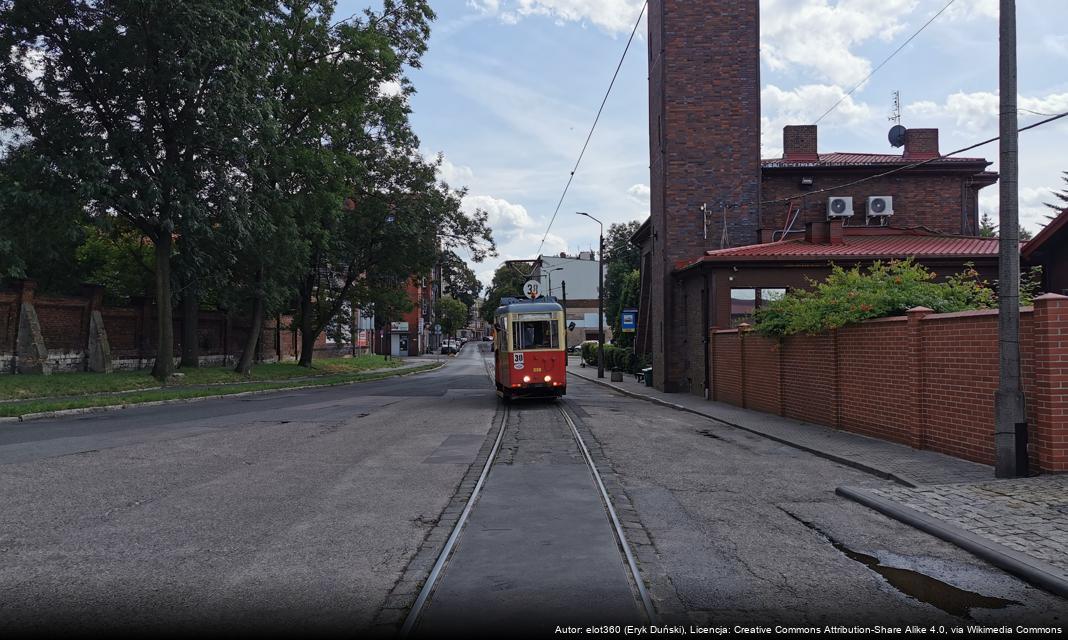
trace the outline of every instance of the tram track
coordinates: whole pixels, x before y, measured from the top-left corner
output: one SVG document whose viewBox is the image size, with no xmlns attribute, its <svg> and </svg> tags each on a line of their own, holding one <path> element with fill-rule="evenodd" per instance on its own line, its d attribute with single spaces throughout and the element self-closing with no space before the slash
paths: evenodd
<svg viewBox="0 0 1068 640">
<path fill-rule="evenodd" d="M 493 445 L 470 496 L 452 529 L 400 630 L 400 637 L 409 637 L 416 629 L 429 605 L 433 603 L 435 594 L 456 555 L 456 551 L 479 501 L 482 496 L 494 465 L 498 463 L 502 446 L 512 418 L 524 411 L 523 407 L 501 401 L 501 409 L 495 417 L 499 424 Z M 581 459 L 592 480 L 618 552 L 631 589 L 634 607 L 650 624 L 657 624 L 658 618 L 655 608 L 642 579 L 635 556 L 624 534 L 624 530 L 596 464 L 573 418 L 561 404 L 552 407 L 566 426 Z"/>
</svg>

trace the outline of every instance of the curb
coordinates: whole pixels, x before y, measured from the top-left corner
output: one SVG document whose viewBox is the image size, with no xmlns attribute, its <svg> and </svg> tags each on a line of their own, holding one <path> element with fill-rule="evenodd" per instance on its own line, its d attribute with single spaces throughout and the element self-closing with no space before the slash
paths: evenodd
<svg viewBox="0 0 1068 640">
<path fill-rule="evenodd" d="M 817 456 L 899 484 L 911 488 L 918 488 L 921 484 L 911 480 L 907 477 L 842 456 L 804 445 L 757 430 L 724 420 L 718 417 L 678 404 L 670 402 L 651 396 L 630 391 L 607 382 L 585 376 L 570 370 L 568 373 L 584 380 L 610 388 L 625 395 L 677 410 L 694 414 L 749 433 L 798 449 Z"/>
<path fill-rule="evenodd" d="M 131 408 L 184 404 L 223 398 L 243 397 L 299 390 L 335 387 L 379 381 L 386 379 L 405 377 L 427 373 L 444 367 L 446 363 L 440 363 L 435 366 L 413 372 L 396 374 L 367 380 L 358 380 L 317 385 L 309 385 L 225 394 L 132 403 L 68 409 L 28 414 L 12 417 L 0 417 L 0 425 L 4 424 L 19 423 L 36 420 L 116 411 Z"/>
<path fill-rule="evenodd" d="M 1068 597 L 1068 578 L 1051 565 L 952 525 L 861 489 L 843 486 L 836 489 L 837 494 L 953 544 L 1034 585 L 1063 597 Z"/>
</svg>

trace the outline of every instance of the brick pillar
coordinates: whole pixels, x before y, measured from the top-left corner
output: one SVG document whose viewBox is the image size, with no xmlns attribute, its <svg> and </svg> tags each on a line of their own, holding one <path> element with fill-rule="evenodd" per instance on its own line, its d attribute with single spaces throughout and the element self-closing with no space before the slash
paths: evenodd
<svg viewBox="0 0 1068 640">
<path fill-rule="evenodd" d="M 1034 365 L 1035 381 L 1030 414 L 1031 431 L 1030 436 L 1030 449 L 1032 460 L 1037 459 L 1038 468 L 1043 471 L 1068 471 L 1068 297 L 1055 294 L 1045 294 L 1034 299 Z"/>
<path fill-rule="evenodd" d="M 905 414 L 907 418 L 908 443 L 915 448 L 925 448 L 926 414 L 924 407 L 924 372 L 922 320 L 934 310 L 924 307 L 915 307 L 908 310 L 908 365 L 909 379 L 906 386 L 907 394 L 903 401 L 907 403 Z"/>
<path fill-rule="evenodd" d="M 709 372 L 709 384 L 708 399 L 716 401 L 716 374 L 715 357 L 716 335 L 717 327 L 713 326 L 708 329 L 708 346 Z"/>
<path fill-rule="evenodd" d="M 750 323 L 742 323 L 738 325 L 739 357 L 740 364 L 739 369 L 739 373 L 741 389 L 741 407 L 748 408 L 746 388 L 746 382 L 748 376 L 746 358 L 746 337 L 751 328 Z"/>
</svg>

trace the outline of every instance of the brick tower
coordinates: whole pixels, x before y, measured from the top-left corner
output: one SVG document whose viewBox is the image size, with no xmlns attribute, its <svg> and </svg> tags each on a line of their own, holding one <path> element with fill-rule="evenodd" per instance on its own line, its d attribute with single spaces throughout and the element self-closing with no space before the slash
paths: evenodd
<svg viewBox="0 0 1068 640">
<path fill-rule="evenodd" d="M 759 0 L 649 0 L 649 90 L 652 248 L 650 298 L 654 383 L 661 390 L 703 393 L 709 284 L 685 288 L 671 276 L 678 262 L 695 260 L 709 249 L 757 243 L 761 176 L 760 143 Z"/>
</svg>

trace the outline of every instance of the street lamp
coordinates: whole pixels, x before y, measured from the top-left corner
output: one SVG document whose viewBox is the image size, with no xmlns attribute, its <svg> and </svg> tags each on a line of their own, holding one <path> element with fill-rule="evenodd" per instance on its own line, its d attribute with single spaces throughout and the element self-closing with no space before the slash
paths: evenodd
<svg viewBox="0 0 1068 640">
<path fill-rule="evenodd" d="M 598 378 L 604 378 L 604 330 L 603 323 L 604 319 L 603 306 L 603 287 L 604 277 L 603 273 L 604 251 L 603 224 L 600 220 L 585 212 L 576 212 L 577 215 L 581 215 L 589 218 L 598 223 L 600 227 L 599 240 L 599 251 L 598 255 L 599 267 L 598 294 Z"/>
<path fill-rule="evenodd" d="M 551 272 L 561 270 L 563 270 L 563 266 L 550 269 L 546 270 L 542 273 L 548 278 L 548 286 L 547 295 L 551 295 L 552 290 L 551 281 Z"/>
</svg>

